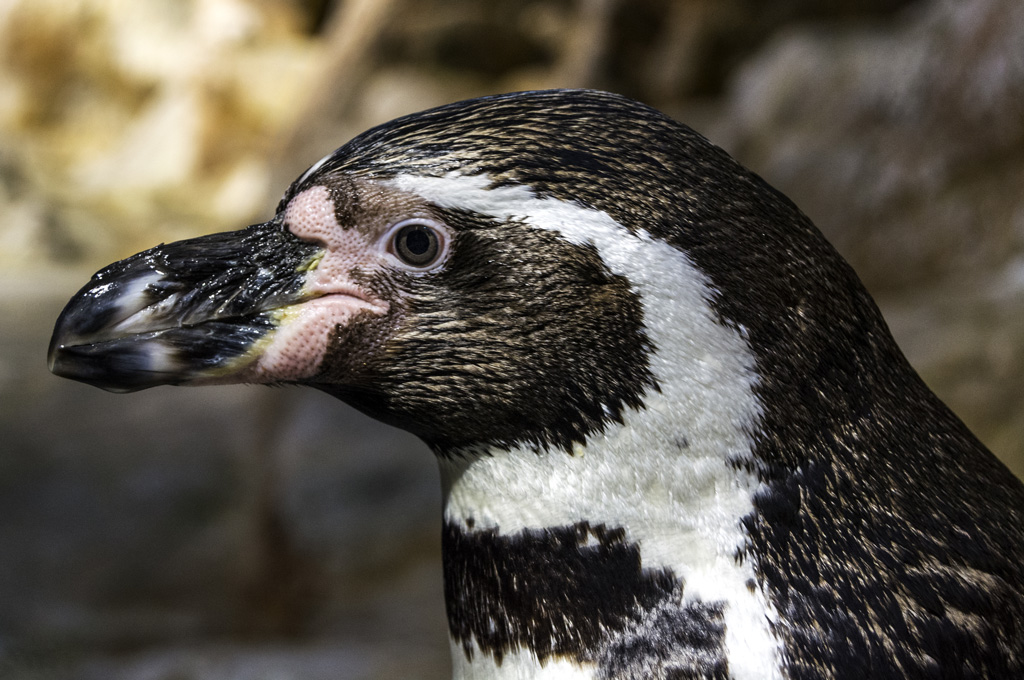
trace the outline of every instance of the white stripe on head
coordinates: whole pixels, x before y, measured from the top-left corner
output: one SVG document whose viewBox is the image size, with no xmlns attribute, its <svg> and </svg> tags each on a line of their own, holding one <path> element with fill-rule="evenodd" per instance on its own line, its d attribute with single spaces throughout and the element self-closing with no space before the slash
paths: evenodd
<svg viewBox="0 0 1024 680">
<path fill-rule="evenodd" d="M 324 156 L 307 169 L 293 184 L 293 186 L 301 185 L 304 181 L 322 167 L 330 158 L 334 156 L 335 152 L 332 152 Z"/>
<path fill-rule="evenodd" d="M 561 451 L 538 453 L 526 449 L 489 451 L 490 455 L 442 461 L 446 519 L 463 525 L 471 517 L 477 529 L 494 528 L 504 534 L 584 522 L 625 528 L 629 540 L 639 544 L 644 568 L 671 567 L 684 581 L 684 599 L 725 602 L 725 640 L 731 676 L 738 680 L 780 677 L 780 643 L 770 632 L 770 623 L 779 619 L 761 590 L 746 587 L 757 579 L 750 559 L 738 564 L 734 556 L 747 542 L 740 520 L 754 511 L 752 500 L 760 485 L 755 475 L 729 462 L 750 460 L 761 408 L 754 391 L 757 379 L 755 360 L 742 329 L 721 324 L 710 304 L 711 282 L 684 252 L 652 236 L 638 224 L 632 232 L 604 212 L 550 197 L 539 197 L 526 185 L 491 187 L 491 178 L 453 174 L 441 177 L 398 175 L 386 184 L 417 195 L 442 208 L 472 211 L 500 221 L 515 221 L 558 233 L 570 243 L 594 246 L 609 270 L 628 279 L 643 305 L 645 328 L 654 346 L 649 365 L 661 391 L 648 390 L 642 410 L 626 410 L 623 424 L 610 424 L 603 433 L 593 435 L 570 456 Z"/>
</svg>

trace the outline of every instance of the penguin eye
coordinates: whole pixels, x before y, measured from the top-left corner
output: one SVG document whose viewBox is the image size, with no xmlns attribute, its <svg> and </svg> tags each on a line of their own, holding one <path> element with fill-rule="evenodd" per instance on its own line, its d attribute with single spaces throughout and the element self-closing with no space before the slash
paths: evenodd
<svg viewBox="0 0 1024 680">
<path fill-rule="evenodd" d="M 443 249 L 443 236 L 438 228 L 424 220 L 408 220 L 395 226 L 391 239 L 390 250 L 404 263 L 415 268 L 424 268 L 428 267 L 437 261 Z"/>
</svg>

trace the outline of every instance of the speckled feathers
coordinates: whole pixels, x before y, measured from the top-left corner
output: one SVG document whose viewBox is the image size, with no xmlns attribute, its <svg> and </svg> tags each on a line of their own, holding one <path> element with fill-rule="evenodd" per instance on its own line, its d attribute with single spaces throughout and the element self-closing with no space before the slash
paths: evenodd
<svg viewBox="0 0 1024 680">
<path fill-rule="evenodd" d="M 164 290 L 211 290 L 210 283 L 161 264 L 208 244 L 202 239 L 159 247 L 104 271 L 72 301 L 55 330 L 50 362 L 63 374 L 110 388 L 208 382 L 252 379 L 267 351 L 319 305 L 341 304 L 353 312 L 303 335 L 319 352 L 291 382 L 312 385 L 422 437 L 439 454 L 445 497 L 445 573 L 456 676 L 497 678 L 794 678 L 1014 677 L 1024 675 L 1024 488 L 927 388 L 901 354 L 874 303 L 850 267 L 791 202 L 691 129 L 642 104 L 605 92 L 558 90 L 482 97 L 407 116 L 364 133 L 311 167 L 284 195 L 276 219 L 252 229 L 263 239 L 208 237 L 214 282 L 239 261 L 259 281 L 215 294 L 216 306 L 182 291 L 189 328 L 179 328 Z M 444 242 L 438 258 L 421 266 L 396 259 L 392 234 L 407 219 L 421 220 Z M 141 326 L 122 338 L 110 312 L 138 311 Z M 274 266 L 253 251 L 263 242 L 282 255 Z M 161 337 L 207 338 L 169 346 Z M 306 206 L 310 220 L 288 212 Z"/>
<path fill-rule="evenodd" d="M 791 202 L 691 130 L 653 110 L 610 94 L 585 92 L 541 92 L 494 97 L 455 104 L 399 120 L 358 137 L 323 164 L 306 183 L 341 172 L 380 178 L 403 172 L 436 176 L 452 172 L 487 175 L 493 186 L 521 183 L 536 193 L 605 212 L 628 229 L 642 229 L 682 250 L 711 279 L 711 302 L 722 323 L 742 328 L 757 361 L 757 395 L 764 409 L 755 433 L 754 465 L 769 489 L 755 498 L 756 511 L 744 520 L 759 570 L 786 622 L 777 632 L 785 639 L 789 675 L 798 678 L 872 674 L 878 678 L 930 672 L 954 664 L 970 675 L 994 677 L 1024 672 L 1024 494 L 1020 485 L 922 383 L 894 343 L 876 307 L 851 269 Z"/>
</svg>

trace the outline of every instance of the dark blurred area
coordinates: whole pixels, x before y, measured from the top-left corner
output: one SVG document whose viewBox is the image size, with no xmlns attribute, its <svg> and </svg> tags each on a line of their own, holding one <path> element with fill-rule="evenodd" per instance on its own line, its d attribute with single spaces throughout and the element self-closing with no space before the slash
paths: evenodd
<svg viewBox="0 0 1024 680">
<path fill-rule="evenodd" d="M 98 267 L 160 242 L 243 226 L 268 216 L 286 185 L 308 165 L 369 126 L 434 105 L 487 93 L 550 87 L 597 87 L 636 97 L 695 127 L 795 200 L 851 262 L 878 300 L 897 338 L 926 381 L 1019 476 L 1024 472 L 1024 5 L 1018 0 L 776 0 L 347 0 L 13 0 L 0 7 L 0 679 L 155 680 L 438 678 L 450 676 L 439 563 L 440 491 L 432 455 L 418 442 L 312 390 L 254 388 L 159 389 L 116 396 L 48 375 L 44 358 L 52 324 L 63 304 Z"/>
</svg>

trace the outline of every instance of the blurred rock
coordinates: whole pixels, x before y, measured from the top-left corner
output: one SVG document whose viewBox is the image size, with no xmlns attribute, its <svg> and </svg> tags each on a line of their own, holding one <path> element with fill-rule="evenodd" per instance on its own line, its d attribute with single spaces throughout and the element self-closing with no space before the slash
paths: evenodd
<svg viewBox="0 0 1024 680">
<path fill-rule="evenodd" d="M 288 0 L 249 2 L 245 0 L 157 0 L 140 3 L 127 0 L 10 2 L 0 13 L 0 126 L 4 131 L 0 153 L 17 157 L 26 180 L 0 198 L 15 208 L 43 204 L 49 206 L 45 217 L 30 213 L 0 224 L 0 266 L 13 267 L 51 255 L 51 231 L 65 241 L 62 253 L 97 263 L 143 248 L 157 241 L 240 226 L 265 210 L 271 152 L 283 129 L 293 124 L 312 78 L 320 45 L 304 32 L 304 18 Z M 81 206 L 102 219 L 80 219 Z M 39 228 L 47 219 L 58 222 L 56 227 Z"/>
<path fill-rule="evenodd" d="M 719 139 L 743 161 L 760 172 L 806 211 L 845 255 L 873 291 L 894 291 L 934 282 L 950 275 L 967 276 L 998 271 L 1024 253 L 1024 72 L 1024 5 L 1014 0 L 945 0 L 918 5 L 893 26 L 847 30 L 807 28 L 787 32 L 741 70 L 732 87 Z"/>
<path fill-rule="evenodd" d="M 141 654 L 94 659 L 82 664 L 63 665 L 51 664 L 31 670 L 26 668 L 10 668 L 10 674 L 2 676 L 8 680 L 392 680 L 396 678 L 439 679 L 451 676 L 447 649 L 410 645 L 397 649 L 355 644 L 313 643 L 302 645 L 284 645 L 266 642 L 249 645 L 198 645 L 186 647 L 177 646 Z"/>
<path fill-rule="evenodd" d="M 405 114 L 452 101 L 490 93 L 556 87 L 594 87 L 612 90 L 671 111 L 695 97 L 719 97 L 733 70 L 783 26 L 811 18 L 832 20 L 891 15 L 910 0 L 875 0 L 820 3 L 808 0 L 756 3 L 742 0 L 537 0 L 352 0 L 342 4 L 325 30 L 327 48 L 319 80 L 275 170 L 272 187 L 283 186 L 320 157 L 367 128 Z"/>
</svg>

